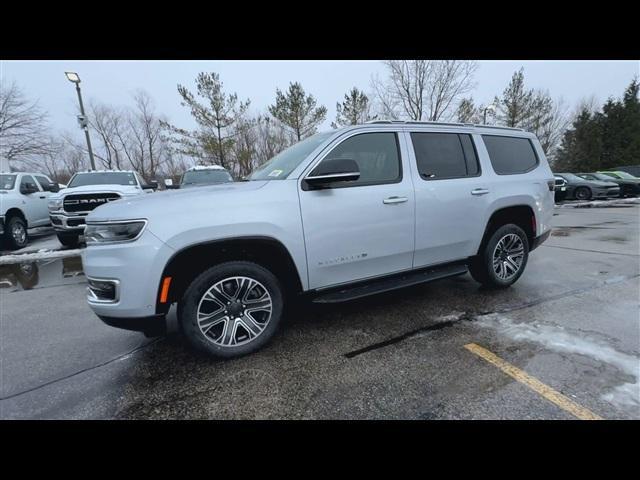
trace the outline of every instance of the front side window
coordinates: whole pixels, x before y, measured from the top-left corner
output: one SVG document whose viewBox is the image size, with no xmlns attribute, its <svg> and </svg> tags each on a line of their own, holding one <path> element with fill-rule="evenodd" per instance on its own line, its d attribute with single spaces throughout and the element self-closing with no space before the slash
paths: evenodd
<svg viewBox="0 0 640 480">
<path fill-rule="evenodd" d="M 51 182 L 45 177 L 41 176 L 37 176 L 35 177 L 43 191 L 51 191 Z"/>
<path fill-rule="evenodd" d="M 427 180 L 450 179 L 478 175 L 480 171 L 477 158 L 471 137 L 467 134 L 446 133 L 412 132 L 411 137 L 416 159 L 417 167 L 421 178 Z"/>
<path fill-rule="evenodd" d="M 487 149 L 494 171 L 499 175 L 520 174 L 528 172 L 534 169 L 538 164 L 538 159 L 532 143 L 528 138 L 524 138 L 492 135 L 482 135 L 483 140 Z"/>
<path fill-rule="evenodd" d="M 400 182 L 402 177 L 398 142 L 396 133 L 390 132 L 383 132 L 379 133 L 367 133 L 355 135 L 345 140 L 333 149 L 323 160 L 338 159 L 352 159 L 358 164 L 360 175 L 358 181 L 344 182 L 343 184 L 337 183 L 336 187 L 345 187 L 394 183 Z M 321 163 L 313 171 L 320 168 Z M 309 176 L 315 176 L 314 171 Z"/>
<path fill-rule="evenodd" d="M 32 176 L 30 176 L 24 175 L 21 180 L 21 187 L 26 187 L 27 184 L 31 184 L 37 187 L 35 182 Z"/>
</svg>

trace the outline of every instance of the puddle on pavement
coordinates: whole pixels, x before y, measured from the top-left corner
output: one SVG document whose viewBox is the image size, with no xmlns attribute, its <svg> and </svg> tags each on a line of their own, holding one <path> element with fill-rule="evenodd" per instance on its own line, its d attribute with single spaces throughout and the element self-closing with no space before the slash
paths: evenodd
<svg viewBox="0 0 640 480">
<path fill-rule="evenodd" d="M 0 293 L 11 292 L 68 284 L 84 283 L 84 274 L 80 256 L 75 256 L 56 259 L 42 260 L 14 264 L 0 265 Z"/>
</svg>

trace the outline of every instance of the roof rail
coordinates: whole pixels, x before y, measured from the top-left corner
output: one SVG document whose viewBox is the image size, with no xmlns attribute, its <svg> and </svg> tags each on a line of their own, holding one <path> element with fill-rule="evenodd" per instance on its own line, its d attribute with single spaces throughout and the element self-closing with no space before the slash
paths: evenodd
<svg viewBox="0 0 640 480">
<path fill-rule="evenodd" d="M 475 127 L 482 128 L 499 129 L 517 131 L 526 131 L 522 128 L 501 126 L 495 125 L 488 125 L 468 123 L 450 122 L 428 121 L 397 120 L 373 120 L 365 122 L 365 124 L 391 124 L 395 123 L 410 124 L 433 125 L 452 126 Z"/>
</svg>

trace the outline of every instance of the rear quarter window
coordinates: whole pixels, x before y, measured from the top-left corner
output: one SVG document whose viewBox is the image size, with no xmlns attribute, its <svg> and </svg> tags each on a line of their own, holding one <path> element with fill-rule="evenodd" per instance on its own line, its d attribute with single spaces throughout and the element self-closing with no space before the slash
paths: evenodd
<svg viewBox="0 0 640 480">
<path fill-rule="evenodd" d="M 503 175 L 520 174 L 528 172 L 536 168 L 539 163 L 538 158 L 531 140 L 527 138 L 512 137 L 492 135 L 482 135 L 483 140 L 487 149 L 494 171 L 499 175 Z"/>
</svg>

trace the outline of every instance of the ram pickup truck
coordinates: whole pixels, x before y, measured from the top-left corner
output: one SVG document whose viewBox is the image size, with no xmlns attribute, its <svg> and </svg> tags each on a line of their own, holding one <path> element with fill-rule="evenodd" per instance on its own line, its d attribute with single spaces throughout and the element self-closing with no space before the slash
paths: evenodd
<svg viewBox="0 0 640 480">
<path fill-rule="evenodd" d="M 59 190 L 58 184 L 51 181 L 47 176 L 40 173 L 18 172 L 11 173 L 0 173 L 0 235 L 8 247 L 12 249 L 24 248 L 28 243 L 28 229 L 48 225 L 50 221 L 47 209 L 48 197 Z"/>
<path fill-rule="evenodd" d="M 166 314 L 174 303 L 182 331 L 191 345 L 211 355 L 229 358 L 252 352 L 268 343 L 282 322 L 284 308 L 298 295 L 319 303 L 341 302 L 393 289 L 470 272 L 476 281 L 496 289 L 510 286 L 524 273 L 529 253 L 549 237 L 554 205 L 554 178 L 537 137 L 523 130 L 463 124 L 378 121 L 313 135 L 288 148 L 254 171 L 245 181 L 173 191 L 119 201 L 96 208 L 87 216 L 86 247 L 82 255 L 88 282 L 88 304 L 106 324 L 158 336 L 166 330 Z"/>
<path fill-rule="evenodd" d="M 147 184 L 137 172 L 120 170 L 95 170 L 84 172 L 78 172 L 70 180 L 67 187 L 49 199 L 48 206 L 50 220 L 62 245 L 70 247 L 77 246 L 85 228 L 85 217 L 98 206 L 114 201 L 138 196 L 144 193 L 151 192 L 157 187 L 157 183 Z"/>
</svg>

